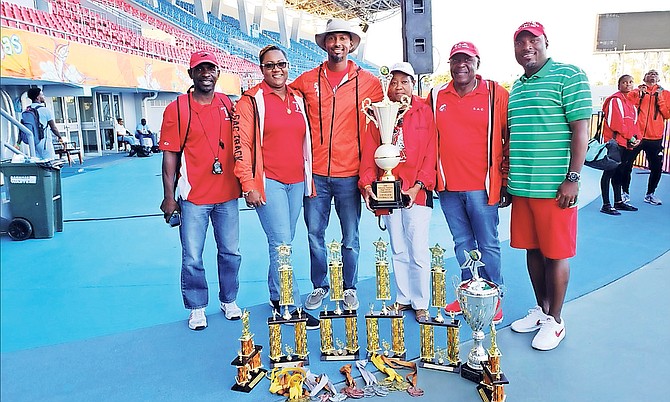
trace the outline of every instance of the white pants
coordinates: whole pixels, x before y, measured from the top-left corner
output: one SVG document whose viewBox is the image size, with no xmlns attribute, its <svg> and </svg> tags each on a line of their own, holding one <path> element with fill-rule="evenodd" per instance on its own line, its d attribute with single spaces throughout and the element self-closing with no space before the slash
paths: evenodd
<svg viewBox="0 0 670 402">
<path fill-rule="evenodd" d="M 392 258 L 397 289 L 396 303 L 411 305 L 414 310 L 429 309 L 430 293 L 430 276 L 429 225 L 432 214 L 432 209 L 425 206 L 415 205 L 411 208 L 394 210 L 392 214 L 383 217 L 389 234 L 392 251 Z"/>
</svg>

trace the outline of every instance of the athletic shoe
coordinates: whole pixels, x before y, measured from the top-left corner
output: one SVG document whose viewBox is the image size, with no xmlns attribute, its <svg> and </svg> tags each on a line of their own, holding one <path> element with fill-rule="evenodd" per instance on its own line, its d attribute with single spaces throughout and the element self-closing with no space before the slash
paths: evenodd
<svg viewBox="0 0 670 402">
<path fill-rule="evenodd" d="M 277 313 L 281 313 L 281 307 L 278 300 L 270 300 L 269 303 L 273 310 L 279 312 Z"/>
<path fill-rule="evenodd" d="M 616 209 L 609 204 L 604 204 L 599 211 L 606 214 L 615 216 L 617 215 L 621 215 L 621 213 Z"/>
<path fill-rule="evenodd" d="M 310 314 L 305 311 L 302 311 L 301 315 L 302 317 L 306 316 L 307 317 L 306 328 L 308 330 L 314 330 L 319 329 L 320 325 L 320 321 L 316 318 Z M 298 317 L 297 310 L 292 313 L 292 316 L 297 318 Z"/>
<path fill-rule="evenodd" d="M 205 308 L 198 308 L 196 309 L 192 309 L 189 316 L 188 323 L 190 330 L 201 330 L 207 327 L 207 321 L 205 313 Z"/>
<path fill-rule="evenodd" d="M 237 305 L 235 301 L 229 303 L 225 303 L 221 302 L 220 305 L 221 310 L 224 312 L 226 319 L 231 320 L 239 320 L 242 316 L 242 311 Z"/>
<path fill-rule="evenodd" d="M 623 202 L 615 202 L 613 207 L 617 210 L 624 211 L 638 211 L 638 208 L 631 205 L 631 204 Z"/>
<path fill-rule="evenodd" d="M 310 310 L 314 310 L 318 308 L 322 305 L 322 301 L 328 293 L 327 289 L 321 288 L 315 288 L 311 293 L 306 299 L 305 304 L 305 309 Z"/>
<path fill-rule="evenodd" d="M 622 192 L 622 202 L 625 203 L 629 203 L 630 201 L 630 195 L 628 193 L 624 192 Z"/>
<path fill-rule="evenodd" d="M 546 351 L 556 348 L 565 336 L 565 321 L 562 319 L 560 324 L 556 322 L 553 316 L 548 316 L 546 320 L 542 322 L 539 332 L 535 336 L 532 342 L 532 347 L 539 350 Z"/>
<path fill-rule="evenodd" d="M 344 290 L 344 306 L 346 310 L 357 310 L 359 307 L 359 301 L 357 297 L 356 290 L 354 289 L 348 289 Z"/>
<path fill-rule="evenodd" d="M 429 321 L 430 320 L 430 316 L 429 315 L 428 310 L 424 309 L 417 309 L 415 313 L 416 317 L 416 321 L 420 323 L 425 321 Z"/>
<path fill-rule="evenodd" d="M 455 315 L 463 314 L 462 313 L 458 299 L 454 301 L 446 306 L 445 307 L 445 312 L 448 314 L 452 313 Z"/>
<path fill-rule="evenodd" d="M 515 321 L 511 324 L 511 328 L 514 332 L 523 333 L 532 332 L 536 330 L 540 329 L 541 324 L 546 320 L 548 316 L 542 311 L 541 307 L 536 306 L 528 311 L 528 314 L 524 317 Z"/>
<path fill-rule="evenodd" d="M 654 193 L 649 193 L 651 194 L 647 194 L 644 199 L 644 202 L 648 203 L 652 205 L 662 205 L 662 201 L 657 197 L 656 197 Z"/>
</svg>

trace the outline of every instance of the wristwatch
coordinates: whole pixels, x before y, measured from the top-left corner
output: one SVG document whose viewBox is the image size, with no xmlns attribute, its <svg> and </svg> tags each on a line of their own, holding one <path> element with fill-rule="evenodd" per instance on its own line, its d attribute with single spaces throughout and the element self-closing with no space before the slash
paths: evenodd
<svg viewBox="0 0 670 402">
<path fill-rule="evenodd" d="M 566 179 L 567 181 L 575 183 L 580 181 L 580 173 L 574 172 L 571 171 L 566 174 Z"/>
<path fill-rule="evenodd" d="M 419 185 L 421 190 L 425 190 L 425 185 L 422 181 L 418 180 L 416 182 L 415 180 L 415 185 Z"/>
</svg>

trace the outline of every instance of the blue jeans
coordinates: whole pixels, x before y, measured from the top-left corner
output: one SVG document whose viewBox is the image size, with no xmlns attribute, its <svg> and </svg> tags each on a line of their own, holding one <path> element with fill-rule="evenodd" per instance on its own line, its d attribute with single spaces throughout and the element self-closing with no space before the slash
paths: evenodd
<svg viewBox="0 0 670 402">
<path fill-rule="evenodd" d="M 268 286 L 271 300 L 280 300 L 278 267 L 279 269 L 277 247 L 283 244 L 291 245 L 295 235 L 296 225 L 302 206 L 302 199 L 304 195 L 304 182 L 292 184 L 286 184 L 270 179 L 266 179 L 265 188 L 266 204 L 255 208 L 268 241 L 269 255 Z M 302 306 L 299 290 L 294 270 L 293 277 L 293 292 L 294 304 L 298 307 Z"/>
<path fill-rule="evenodd" d="M 185 200 L 180 199 L 179 203 L 181 211 L 182 221 L 180 228 L 180 236 L 182 248 L 181 288 L 184 304 L 187 309 L 202 308 L 208 306 L 208 287 L 202 258 L 207 231 L 210 219 L 212 223 L 214 235 L 217 247 L 217 257 L 219 288 L 219 301 L 226 303 L 232 302 L 236 300 L 239 287 L 238 273 L 241 261 L 241 256 L 239 250 L 239 212 L 237 199 L 222 203 L 214 204 L 197 205 Z"/>
<path fill-rule="evenodd" d="M 139 141 L 139 145 L 144 145 L 143 139 L 146 138 L 150 138 L 152 141 L 152 146 L 157 146 L 158 144 L 157 137 L 155 133 L 147 134 L 137 134 L 136 132 L 135 136 Z"/>
<path fill-rule="evenodd" d="M 439 192 L 440 204 L 453 238 L 455 254 L 458 262 L 462 265 L 465 261 L 464 251 L 479 250 L 482 256 L 482 262 L 486 265 L 479 270 L 482 277 L 499 285 L 503 284 L 501 269 L 501 255 L 498 234 L 499 217 L 497 204 L 492 206 L 488 205 L 488 197 L 485 189 L 476 191 L 456 192 L 447 191 Z M 464 281 L 472 277 L 470 270 L 462 270 L 461 276 Z"/>
<path fill-rule="evenodd" d="M 314 288 L 322 288 L 329 289 L 327 258 L 325 244 L 325 232 L 328 225 L 331 209 L 331 202 L 334 197 L 335 209 L 339 219 L 342 235 L 342 248 L 344 289 L 355 289 L 357 281 L 357 269 L 359 250 L 359 225 L 361 214 L 361 196 L 357 185 L 358 177 L 339 178 L 315 175 L 313 179 L 316 191 L 316 197 L 304 197 L 304 217 L 308 232 L 308 237 L 310 249 L 311 273 L 311 280 Z"/>
</svg>

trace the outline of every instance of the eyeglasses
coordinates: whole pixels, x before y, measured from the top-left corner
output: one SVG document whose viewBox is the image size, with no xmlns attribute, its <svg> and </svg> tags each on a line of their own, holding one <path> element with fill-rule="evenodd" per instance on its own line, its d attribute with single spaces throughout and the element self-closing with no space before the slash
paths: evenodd
<svg viewBox="0 0 670 402">
<path fill-rule="evenodd" d="M 260 66 L 268 70 L 272 70 L 276 67 L 280 68 L 278 69 L 283 69 L 288 67 L 289 63 L 290 62 L 284 61 L 274 63 L 270 62 L 264 64 L 260 64 Z"/>
</svg>

